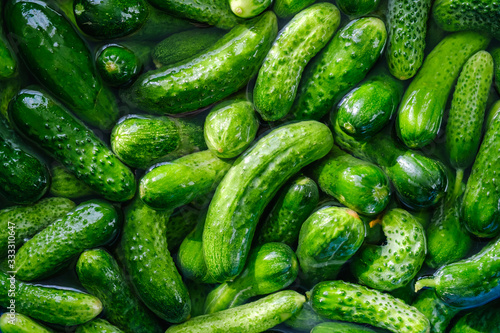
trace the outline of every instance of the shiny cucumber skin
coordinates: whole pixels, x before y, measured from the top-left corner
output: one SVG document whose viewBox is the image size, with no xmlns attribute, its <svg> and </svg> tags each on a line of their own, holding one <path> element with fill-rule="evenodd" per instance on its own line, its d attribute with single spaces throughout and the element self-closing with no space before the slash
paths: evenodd
<svg viewBox="0 0 500 333">
<path fill-rule="evenodd" d="M 484 35 L 473 32 L 461 32 L 446 36 L 431 52 L 426 58 L 419 72 L 411 82 L 404 95 L 398 111 L 396 122 L 396 127 L 399 137 L 407 147 L 415 149 L 425 146 L 435 139 L 440 128 L 446 103 L 452 87 L 463 66 L 472 55 L 488 46 L 490 39 Z"/>
<path fill-rule="evenodd" d="M 14 0 L 9 2 L 5 9 L 6 24 L 11 35 L 18 48 L 18 52 L 34 76 L 39 80 L 42 85 L 64 103 L 80 118 L 91 125 L 104 129 L 110 129 L 118 118 L 119 112 L 114 95 L 103 85 L 94 68 L 93 59 L 88 47 L 75 30 L 69 21 L 44 2 L 37 0 Z"/>
<path fill-rule="evenodd" d="M 336 6 L 329 3 L 319 3 L 306 8 L 291 19 L 283 29 L 279 32 L 278 36 L 266 57 L 262 66 L 259 71 L 253 94 L 253 100 L 257 111 L 265 121 L 275 121 L 281 119 L 289 113 L 295 99 L 302 74 L 307 64 L 329 41 L 340 24 L 340 13 Z"/>
<path fill-rule="evenodd" d="M 284 322 L 284 324 L 288 327 L 298 331 L 309 332 L 316 326 L 321 323 L 330 321 L 329 319 L 322 317 L 313 310 L 310 301 L 306 301 L 300 311 Z"/>
<path fill-rule="evenodd" d="M 96 69 L 103 80 L 110 86 L 116 87 L 123 86 L 135 80 L 142 70 L 143 65 L 137 55 L 131 50 L 124 46 L 117 44 L 108 44 L 98 50 L 95 63 L 96 63 Z"/>
<path fill-rule="evenodd" d="M 107 321 L 103 319 L 95 319 L 93 320 L 88 322 L 82 325 L 78 326 L 75 333 L 122 333 L 125 332 L 121 330 L 117 327 L 112 325 Z"/>
<path fill-rule="evenodd" d="M 30 317 L 50 323 L 68 326 L 81 324 L 93 319 L 102 312 L 102 304 L 98 298 L 88 294 L 68 289 L 61 289 L 30 284 L 19 281 L 12 275 L 0 272 L 0 305 L 5 308 L 10 307 L 12 296 L 12 289 L 15 294 L 15 306 L 16 310 Z"/>
<path fill-rule="evenodd" d="M 325 322 L 327 323 L 322 323 L 314 327 L 311 331 L 311 333 L 376 333 L 376 331 L 366 327 L 354 324 L 349 323 L 337 322 Z"/>
<path fill-rule="evenodd" d="M 54 331 L 44 326 L 32 319 L 19 313 L 13 314 L 5 312 L 0 318 L 0 330 L 4 333 L 53 333 Z"/>
<path fill-rule="evenodd" d="M 51 183 L 50 192 L 53 196 L 72 199 L 76 199 L 88 196 L 94 193 L 86 184 L 79 180 L 70 172 L 66 168 L 59 164 L 56 164 L 50 171 L 52 176 Z"/>
<path fill-rule="evenodd" d="M 388 330 L 395 333 L 430 333 L 430 325 L 428 319 L 415 308 L 392 296 L 381 292 L 358 285 L 338 280 L 336 281 L 328 281 L 319 283 L 308 293 L 308 297 L 311 301 L 313 309 L 319 314 L 333 320 L 338 320 L 370 325 Z"/>
<path fill-rule="evenodd" d="M 498 100 L 492 105 L 486 117 L 484 126 L 485 130 L 487 130 L 493 122 L 493 120 L 500 111 L 500 100 Z"/>
<path fill-rule="evenodd" d="M 251 18 L 256 16 L 260 14 L 268 8 L 271 4 L 273 0 L 229 0 L 229 4 L 232 12 L 237 16 L 243 18 Z"/>
<path fill-rule="evenodd" d="M 387 16 L 388 32 L 387 60 L 390 72 L 395 77 L 400 80 L 406 80 L 412 78 L 420 68 L 424 59 L 425 42 L 427 30 L 427 23 L 432 0 L 389 0 Z"/>
<path fill-rule="evenodd" d="M 289 290 L 285 290 L 270 295 L 253 302 L 233 308 L 211 314 L 196 317 L 180 325 L 170 327 L 165 333 L 175 333 L 179 332 L 186 333 L 213 332 L 240 333 L 240 332 L 253 333 L 262 332 L 277 325 L 290 317 L 301 309 L 305 301 L 305 297 L 297 292 Z"/>
<path fill-rule="evenodd" d="M 319 192 L 317 184 L 311 179 L 304 176 L 300 175 L 293 178 L 282 187 L 277 195 L 277 199 L 270 212 L 266 217 L 259 228 L 257 240 L 257 244 L 264 244 L 270 242 L 282 242 L 294 248 L 298 240 L 301 225 L 311 214 L 318 204 L 319 200 Z"/>
<path fill-rule="evenodd" d="M 137 197 L 125 211 L 125 224 L 119 248 L 120 257 L 139 296 L 146 306 L 159 317 L 171 323 L 177 323 L 185 321 L 190 316 L 191 306 L 188 291 L 182 280 L 168 249 L 166 234 L 165 212 L 156 212 L 144 204 Z"/>
<path fill-rule="evenodd" d="M 16 253 L 15 262 L 17 272 L 16 277 L 22 280 L 29 281 L 52 275 L 63 265 L 86 249 L 104 245 L 114 239 L 121 226 L 121 220 L 115 208 L 109 203 L 99 200 L 90 200 L 79 205 L 64 216 L 58 219 L 37 234 L 23 245 Z"/>
<path fill-rule="evenodd" d="M 316 0 L 274 0 L 273 10 L 279 18 L 288 18 L 298 13 L 305 8 L 316 2 Z"/>
<path fill-rule="evenodd" d="M 155 317 L 141 302 L 134 293 L 131 287 L 126 280 L 125 276 L 115 259 L 109 253 L 102 249 L 96 249 L 83 252 L 80 256 L 76 265 L 76 270 L 80 283 L 92 294 L 100 299 L 106 309 L 106 317 L 109 322 L 126 332 L 135 333 L 151 333 L 162 332 L 161 326 Z"/>
<path fill-rule="evenodd" d="M 496 48 L 491 52 L 491 54 L 494 60 L 495 69 L 494 76 L 495 86 L 496 90 L 500 95 L 500 47 Z"/>
<path fill-rule="evenodd" d="M 337 0 L 336 2 L 342 12 L 349 16 L 357 17 L 366 15 L 370 13 L 375 10 L 378 6 L 381 0 Z"/>
<path fill-rule="evenodd" d="M 498 305 L 491 305 L 489 306 L 482 307 L 467 314 L 458 320 L 458 322 L 454 325 L 450 331 L 450 333 L 479 333 L 483 332 L 494 333 L 500 333 L 500 322 L 499 309 Z"/>
<path fill-rule="evenodd" d="M 131 87 L 124 92 L 123 96 L 128 103 L 150 113 L 165 114 L 177 114 L 189 112 L 205 107 L 230 95 L 246 85 L 250 79 L 255 75 L 271 46 L 273 41 L 277 34 L 277 18 L 272 12 L 267 12 L 259 16 L 235 27 L 211 47 L 202 54 L 177 63 L 173 66 L 150 71 L 140 76 Z"/>
<path fill-rule="evenodd" d="M 0 79 L 7 79 L 15 77 L 18 73 L 18 66 L 17 61 L 9 44 L 6 38 L 5 38 L 0 29 Z"/>
<path fill-rule="evenodd" d="M 217 188 L 209 207 L 203 235 L 203 248 L 209 274 L 217 281 L 222 282 L 236 277 L 243 269 L 250 247 L 258 221 L 264 209 L 284 183 L 303 167 L 324 156 L 333 147 L 333 137 L 328 127 L 321 123 L 314 121 L 304 121 L 284 125 L 275 129 L 262 138 L 235 161 L 234 166 L 230 169 Z"/>
<path fill-rule="evenodd" d="M 131 199 L 136 191 L 136 187 L 134 175 L 90 129 L 77 119 L 63 106 L 38 86 L 20 91 L 12 101 L 9 112 L 10 120 L 21 134 L 67 168 L 71 172 L 98 194 L 111 201 L 125 201 Z"/>
<path fill-rule="evenodd" d="M 298 90 L 296 99 L 292 108 L 292 114 L 295 119 L 320 119 L 332 109 L 346 93 L 362 80 L 381 55 L 384 48 L 387 36 L 385 25 L 379 18 L 367 17 L 350 22 L 336 33 L 332 40 L 308 65 L 304 71 Z"/>
<path fill-rule="evenodd" d="M 460 309 L 450 306 L 438 298 L 433 290 L 427 289 L 429 290 L 424 290 L 418 293 L 416 300 L 411 304 L 414 307 L 428 319 L 431 325 L 431 333 L 445 333 L 448 326 L 453 318 L 460 310 Z"/>
</svg>

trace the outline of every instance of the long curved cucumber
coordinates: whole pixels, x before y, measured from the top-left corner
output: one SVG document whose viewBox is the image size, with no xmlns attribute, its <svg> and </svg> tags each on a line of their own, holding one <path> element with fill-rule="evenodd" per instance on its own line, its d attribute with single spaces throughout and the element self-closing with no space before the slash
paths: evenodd
<svg viewBox="0 0 500 333">
<path fill-rule="evenodd" d="M 13 314 L 6 312 L 0 318 L 0 330 L 4 333 L 53 333 L 53 330 L 43 325 L 28 317 L 18 313 Z"/>
<path fill-rule="evenodd" d="M 428 318 L 431 325 L 431 333 L 445 333 L 446 329 L 453 318 L 460 310 L 460 309 L 450 306 L 438 298 L 433 290 L 428 289 L 422 291 L 418 294 L 416 300 L 412 304 L 418 311 Z"/>
</svg>

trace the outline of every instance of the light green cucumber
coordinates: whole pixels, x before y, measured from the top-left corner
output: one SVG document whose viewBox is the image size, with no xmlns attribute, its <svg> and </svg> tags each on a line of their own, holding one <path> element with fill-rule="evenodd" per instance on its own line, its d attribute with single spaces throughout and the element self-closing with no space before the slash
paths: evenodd
<svg viewBox="0 0 500 333">
<path fill-rule="evenodd" d="M 112 325 L 107 321 L 103 319 L 95 319 L 91 321 L 77 327 L 76 332 L 77 333 L 122 333 L 125 332 L 121 330 L 115 326 Z"/>
<path fill-rule="evenodd" d="M 314 3 L 317 0 L 274 0 L 273 10 L 279 18 L 288 18 L 300 12 L 300 11 Z"/>
<path fill-rule="evenodd" d="M 311 331 L 311 333 L 376 333 L 376 331 L 366 327 L 354 324 L 349 323 L 335 322 L 328 322 L 326 323 L 322 323 L 314 327 Z"/>
<path fill-rule="evenodd" d="M 493 122 L 493 120 L 500 111 L 500 100 L 494 103 L 490 109 L 487 116 L 485 120 L 485 129 L 488 129 L 491 125 Z"/>
<path fill-rule="evenodd" d="M 14 314 L 10 313 L 4 313 L 0 318 L 0 330 L 4 333 L 53 333 L 52 329 L 48 328 L 32 319 L 24 315 L 17 313 Z"/>
<path fill-rule="evenodd" d="M 342 12 L 349 16 L 353 16 L 357 17 L 366 15 L 374 11 L 378 6 L 381 0 L 337 0 L 336 2 Z"/>
<path fill-rule="evenodd" d="M 76 199 L 88 196 L 95 193 L 90 187 L 80 180 L 76 178 L 76 176 L 67 170 L 64 166 L 58 164 L 51 168 L 51 173 L 52 177 L 51 182 L 50 193 L 55 196 L 60 197 L 72 199 Z"/>
<path fill-rule="evenodd" d="M 428 319 L 431 325 L 431 333 L 445 333 L 448 326 L 453 318 L 460 310 L 460 309 L 450 306 L 438 298 L 433 290 L 427 289 L 429 290 L 424 290 L 417 294 L 417 299 L 411 304 L 414 307 Z"/>
<path fill-rule="evenodd" d="M 243 18 L 251 18 L 256 16 L 260 14 L 270 6 L 273 0 L 229 0 L 229 4 L 232 12 L 237 16 Z"/>
</svg>

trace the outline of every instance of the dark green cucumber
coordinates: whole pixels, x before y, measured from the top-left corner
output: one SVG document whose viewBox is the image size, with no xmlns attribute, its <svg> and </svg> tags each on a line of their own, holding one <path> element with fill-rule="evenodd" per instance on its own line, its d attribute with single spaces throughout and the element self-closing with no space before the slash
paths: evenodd
<svg viewBox="0 0 500 333">
<path fill-rule="evenodd" d="M 232 165 L 232 161 L 221 160 L 215 156 L 208 150 L 195 153 L 180 158 L 170 163 L 161 164 L 153 168 L 147 173 L 143 177 L 140 182 L 140 197 L 145 204 L 155 209 L 173 209 L 186 204 L 194 200 L 205 197 L 215 189 Z"/>
<path fill-rule="evenodd" d="M 307 296 L 311 301 L 313 309 L 319 314 L 333 320 L 346 321 L 363 324 L 369 324 L 373 326 L 383 328 L 395 333 L 430 333 L 430 325 L 428 319 L 415 308 L 392 296 L 379 291 L 367 288 L 359 285 L 348 283 L 339 280 L 330 282 L 322 282 L 316 285 Z"/>
<path fill-rule="evenodd" d="M 126 332 L 135 333 L 148 332 L 153 333 L 158 332 L 162 332 L 161 326 L 154 316 L 139 300 L 134 294 L 118 264 L 115 260 L 109 253 L 102 249 L 86 250 L 81 254 L 76 265 L 76 270 L 80 283 L 92 294 L 100 299 L 106 309 L 106 318 L 114 325 Z"/>
<path fill-rule="evenodd" d="M 177 269 L 168 249 L 166 234 L 165 212 L 154 212 L 137 197 L 125 212 L 125 224 L 119 248 L 121 257 L 136 291 L 146 306 L 162 319 L 172 323 L 178 323 L 186 320 L 190 314 L 191 305 L 188 292 Z"/>
<path fill-rule="evenodd" d="M 282 185 L 303 167 L 324 156 L 333 147 L 333 140 L 331 132 L 324 124 L 314 121 L 304 121 L 285 125 L 275 129 L 261 139 L 237 159 L 218 187 L 210 204 L 203 234 L 203 248 L 208 271 L 216 281 L 223 282 L 237 276 L 243 269 L 255 231 L 257 223 L 265 208 Z"/>
<path fill-rule="evenodd" d="M 115 238 L 121 225 L 121 221 L 115 208 L 109 203 L 98 200 L 90 200 L 79 205 L 64 216 L 58 219 L 37 234 L 23 245 L 17 252 L 15 258 L 15 264 L 17 272 L 16 277 L 23 280 L 28 281 L 50 276 L 70 260 L 86 249 L 103 245 Z"/>
<path fill-rule="evenodd" d="M 296 280 L 299 268 L 296 255 L 287 244 L 272 242 L 254 248 L 250 253 L 245 267 L 241 274 L 231 281 L 222 283 L 208 294 L 205 304 L 205 313 L 208 314 L 217 312 L 244 304 L 249 299 L 256 296 L 270 294 L 286 288 Z"/>
<path fill-rule="evenodd" d="M 6 24 L 22 58 L 32 74 L 49 90 L 70 108 L 78 117 L 92 125 L 104 129 L 109 129 L 118 118 L 119 113 L 115 98 L 111 92 L 103 85 L 94 68 L 93 59 L 87 46 L 68 21 L 60 14 L 44 2 L 36 0 L 14 0 L 8 2 L 5 11 Z"/>
<path fill-rule="evenodd" d="M 156 212 L 159 214 L 163 214 L 167 228 L 166 236 L 167 235 L 168 250 L 171 252 L 177 250 L 183 241 L 195 228 L 199 220 L 202 216 L 203 211 L 189 205 L 176 208 L 170 215 L 169 211 Z M 203 203 L 202 206 L 206 207 L 207 203 Z M 207 199 L 206 197 L 201 199 Z"/>
<path fill-rule="evenodd" d="M 108 85 L 116 87 L 125 85 L 133 81 L 140 73 L 142 69 L 142 63 L 136 54 L 128 48 L 118 44 L 110 44 L 104 46 L 97 52 L 96 61 L 96 68 L 101 77 Z"/>
<path fill-rule="evenodd" d="M 333 207 L 321 208 L 312 214 L 303 224 L 300 233 L 297 254 L 300 263 L 301 273 L 304 278 L 302 281 L 310 285 L 324 280 L 335 279 L 342 266 L 346 262 L 356 253 L 363 243 L 365 232 L 365 225 L 354 211 L 344 207 Z"/>
<path fill-rule="evenodd" d="M 235 27 L 204 53 L 192 58 L 177 63 L 173 66 L 150 71 L 139 77 L 131 87 L 124 92 L 124 97 L 127 102 L 148 112 L 164 114 L 176 114 L 190 112 L 207 106 L 228 96 L 244 87 L 257 72 L 277 33 L 277 18 L 272 12 L 267 12 L 256 18 L 248 21 Z"/>
<path fill-rule="evenodd" d="M 265 121 L 276 121 L 287 115 L 291 109 L 296 96 L 302 74 L 307 64 L 329 41 L 337 29 L 340 23 L 340 13 L 336 6 L 329 3 L 318 3 L 303 10 L 295 16 L 287 24 L 279 33 L 278 37 L 266 57 L 258 75 L 253 93 L 253 100 L 257 111 Z"/>
<path fill-rule="evenodd" d="M 200 316 L 204 314 L 204 306 L 206 297 L 211 289 L 211 285 L 196 282 L 192 281 L 186 281 L 186 285 L 188 289 L 192 305 L 191 310 L 191 318 L 195 317 Z"/>
<path fill-rule="evenodd" d="M 291 328 L 295 330 L 309 332 L 316 326 L 321 323 L 330 321 L 330 320 L 319 315 L 313 310 L 309 301 L 306 301 L 303 306 L 302 309 L 293 316 L 284 322 L 284 325 Z"/>
<path fill-rule="evenodd" d="M 259 227 L 257 239 L 258 244 L 264 244 L 270 242 L 281 242 L 293 247 L 297 244 L 300 228 L 305 220 L 307 219 L 316 207 L 319 201 L 319 192 L 316 183 L 311 179 L 305 176 L 299 175 L 288 182 L 282 187 L 276 197 L 277 198 L 270 212 Z"/>
<path fill-rule="evenodd" d="M 0 80 L 0 115 L 4 117 L 4 118 L 8 120 L 8 106 L 10 101 L 17 93 L 20 90 L 23 83 L 22 79 L 18 76 L 10 79 Z"/>
<path fill-rule="evenodd" d="M 477 52 L 486 48 L 490 39 L 484 35 L 473 32 L 460 32 L 445 37 L 432 51 L 427 57 L 421 68 L 406 90 L 399 108 L 396 124 L 399 136 L 406 146 L 410 148 L 419 148 L 425 146 L 435 139 L 440 128 L 446 103 L 454 82 L 458 76 L 462 67 L 471 56 Z"/>
<path fill-rule="evenodd" d="M 492 305 L 479 308 L 467 314 L 458 320 L 458 322 L 454 325 L 450 331 L 450 333 L 478 333 L 482 332 L 495 333 L 500 333 L 500 322 L 499 309 L 498 305 Z"/>
<path fill-rule="evenodd" d="M 375 331 L 369 328 L 355 324 L 338 322 L 328 322 L 326 323 L 322 323 L 314 327 L 311 331 L 311 333 L 376 333 Z"/>
<path fill-rule="evenodd" d="M 418 295 L 416 300 L 411 304 L 414 307 L 428 319 L 431 325 L 431 333 L 445 333 L 449 324 L 453 318 L 460 310 L 450 306 L 438 298 L 433 290 L 423 290 Z"/>
<path fill-rule="evenodd" d="M 11 48 L 6 38 L 5 38 L 0 30 L 0 80 L 8 79 L 14 77 L 18 74 L 17 71 L 18 66 L 17 61 Z"/>
<path fill-rule="evenodd" d="M 386 40 L 387 35 L 385 25 L 380 19 L 372 17 L 361 18 L 361 19 L 349 22 L 346 26 L 339 30 L 332 40 L 305 69 L 297 94 L 297 98 L 292 109 L 293 116 L 297 119 L 319 119 L 328 113 L 339 101 L 345 94 L 363 79 L 382 53 Z"/>
<path fill-rule="evenodd" d="M 341 11 L 349 16 L 353 16 L 357 17 L 366 15 L 374 11 L 378 6 L 381 0 L 337 0 L 336 2 L 339 7 Z"/>
<path fill-rule="evenodd" d="M 500 46 L 499 48 L 495 48 L 491 53 L 492 56 L 494 60 L 495 70 L 494 74 L 495 82 L 495 86 L 498 93 L 500 94 Z"/>
<path fill-rule="evenodd" d="M 313 171 L 313 173 L 322 191 L 332 196 L 344 205 L 361 214 L 368 215 L 376 215 L 382 212 L 388 204 L 391 197 L 391 190 L 389 180 L 381 168 L 371 163 L 356 158 L 342 151 L 335 145 L 331 152 L 317 164 Z"/>
<path fill-rule="evenodd" d="M 241 99 L 236 99 L 223 102 L 217 105 L 209 114 L 206 119 L 204 126 L 204 135 L 207 146 L 211 150 L 213 154 L 220 158 L 233 158 L 241 154 L 251 143 L 255 139 L 259 126 L 259 122 L 251 102 Z"/>
<path fill-rule="evenodd" d="M 77 119 L 64 107 L 43 90 L 37 87 L 30 89 L 25 89 L 19 92 L 10 105 L 9 113 L 11 121 L 20 133 L 63 165 L 79 179 L 89 186 L 93 190 L 107 199 L 113 201 L 125 201 L 132 198 L 136 190 L 135 178 L 133 174 L 90 129 Z"/>
<path fill-rule="evenodd" d="M 70 172 L 60 164 L 58 164 L 51 168 L 51 173 L 52 177 L 51 182 L 50 192 L 53 196 L 67 198 L 72 199 L 76 199 L 88 196 L 94 193 L 86 184 L 79 180 Z"/>
<path fill-rule="evenodd" d="M 237 16 L 243 18 L 251 18 L 256 16 L 260 14 L 268 8 L 271 4 L 273 0 L 229 0 L 229 4 L 232 12 Z"/>
<path fill-rule="evenodd" d="M 388 32 L 387 61 L 391 74 L 398 79 L 405 80 L 412 78 L 423 64 L 428 17 L 431 5 L 431 0 L 389 0 L 387 16 Z"/>
<path fill-rule="evenodd" d="M 180 332 L 185 333 L 212 332 L 241 333 L 239 332 L 254 333 L 259 333 L 275 326 L 284 321 L 300 310 L 306 298 L 295 291 L 287 290 L 278 292 L 253 302 L 233 308 L 211 314 L 196 317 L 180 325 L 170 327 L 165 333 L 175 333 Z"/>
<path fill-rule="evenodd" d="M 30 318 L 21 314 L 17 313 L 14 314 L 5 312 L 0 318 L 0 330 L 4 333 L 53 333 L 54 331 L 50 329 Z"/>
<path fill-rule="evenodd" d="M 0 272 L 0 305 L 8 309 L 14 307 L 16 311 L 20 312 L 35 319 L 50 323 L 68 326 L 81 324 L 93 319 L 102 311 L 102 305 L 98 298 L 88 294 L 73 290 L 50 287 L 45 287 L 38 285 L 28 284 L 17 280 L 15 275 Z"/>
<path fill-rule="evenodd" d="M 76 332 L 74 333 L 123 333 L 123 331 L 118 328 L 117 327 L 112 325 L 107 321 L 103 319 L 95 319 L 77 327 Z"/>
<path fill-rule="evenodd" d="M 314 3 L 317 0 L 274 0 L 273 10 L 279 18 L 288 18 L 300 12 L 300 11 Z"/>
</svg>

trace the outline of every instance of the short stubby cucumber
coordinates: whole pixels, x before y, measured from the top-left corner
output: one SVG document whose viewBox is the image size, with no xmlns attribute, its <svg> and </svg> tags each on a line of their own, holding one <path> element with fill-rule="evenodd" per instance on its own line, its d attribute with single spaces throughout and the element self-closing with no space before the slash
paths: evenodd
<svg viewBox="0 0 500 333">
<path fill-rule="evenodd" d="M 500 333 L 500 317 L 498 314 L 499 309 L 498 305 L 485 306 L 477 309 L 467 314 L 458 320 L 455 325 L 451 328 L 450 333 L 477 333 L 481 332 L 496 333 Z"/>
<path fill-rule="evenodd" d="M 313 333 L 376 333 L 375 331 L 367 327 L 359 325 L 349 323 L 335 322 L 325 322 L 327 323 L 322 323 L 314 327 L 310 332 Z"/>
<path fill-rule="evenodd" d="M 257 111 L 265 121 L 277 121 L 289 113 L 295 99 L 302 74 L 307 64 L 328 42 L 340 24 L 340 13 L 336 6 L 329 3 L 318 3 L 303 10 L 292 19 L 279 33 L 278 37 L 266 57 L 258 75 L 253 93 L 253 100 Z"/>
<path fill-rule="evenodd" d="M 121 333 L 125 332 L 121 330 L 117 327 L 112 325 L 107 321 L 103 319 L 95 319 L 77 327 L 75 333 Z"/>
<path fill-rule="evenodd" d="M 96 61 L 96 69 L 103 80 L 109 85 L 115 87 L 123 86 L 135 80 L 140 73 L 143 65 L 137 55 L 133 51 L 122 45 L 116 44 L 109 44 L 104 46 L 97 52 Z"/>
<path fill-rule="evenodd" d="M 339 281 L 323 282 L 316 285 L 311 291 L 308 296 L 311 301 L 313 309 L 319 314 L 333 320 L 347 321 L 356 323 L 369 324 L 373 326 L 383 328 L 395 333 L 430 333 L 430 324 L 427 318 L 423 315 L 415 308 L 392 296 L 381 292 L 358 285 L 338 280 Z"/>
<path fill-rule="evenodd" d="M 209 274 L 213 276 L 216 281 L 224 282 L 237 276 L 243 269 L 250 247 L 258 221 L 264 209 L 284 183 L 292 176 L 305 166 L 324 156 L 333 147 L 333 137 L 327 126 L 319 122 L 313 121 L 302 121 L 281 126 L 267 134 L 235 161 L 234 165 L 228 172 L 218 187 L 210 204 L 203 234 L 203 248 Z"/>
<path fill-rule="evenodd" d="M 375 10 L 378 6 L 381 0 L 337 0 L 336 2 L 339 7 L 341 11 L 350 16 L 358 17 L 366 15 L 370 13 Z"/>
<path fill-rule="evenodd" d="M 76 199 L 88 196 L 94 193 L 87 185 L 75 177 L 75 175 L 68 171 L 63 165 L 57 164 L 51 168 L 50 172 L 52 176 L 51 181 L 50 193 L 54 196 L 72 199 Z"/>
<path fill-rule="evenodd" d="M 4 333 L 53 333 L 53 330 L 43 325 L 28 317 L 18 313 L 13 314 L 11 313 L 4 313 L 0 318 L 0 330 Z"/>
<path fill-rule="evenodd" d="M 431 333 L 445 333 L 449 324 L 453 318 L 460 310 L 460 309 L 450 306 L 438 298 L 433 290 L 427 289 L 429 290 L 424 290 L 417 294 L 417 299 L 411 304 L 428 319 L 431 325 Z"/>
<path fill-rule="evenodd" d="M 490 40 L 486 35 L 473 32 L 461 32 L 447 36 L 436 46 L 426 58 L 419 72 L 411 82 L 404 95 L 398 111 L 396 126 L 400 139 L 410 148 L 420 148 L 428 144 L 435 139 L 441 126 L 445 106 L 454 83 L 466 61 L 475 53 L 486 48 Z"/>
<path fill-rule="evenodd" d="M 243 18 L 251 18 L 256 16 L 260 14 L 270 6 L 273 0 L 229 0 L 230 7 L 233 13 L 237 16 Z"/>
<path fill-rule="evenodd" d="M 63 106 L 52 97 L 39 87 L 33 87 L 19 92 L 10 104 L 9 115 L 12 122 L 20 133 L 56 160 L 62 164 L 80 180 L 86 184 L 93 190 L 107 199 L 113 201 L 125 201 L 132 198 L 136 190 L 136 185 L 134 175 L 90 129 L 77 119 Z"/>
<path fill-rule="evenodd" d="M 288 18 L 298 13 L 305 8 L 317 1 L 315 0 L 274 0 L 273 10 L 279 18 Z"/>
<path fill-rule="evenodd" d="M 500 47 L 496 47 L 491 53 L 492 56 L 494 60 L 495 69 L 494 73 L 495 85 L 497 91 L 500 95 Z"/>
<path fill-rule="evenodd" d="M 332 109 L 348 91 L 361 81 L 379 58 L 384 48 L 387 36 L 385 25 L 379 18 L 367 17 L 350 22 L 335 34 L 332 40 L 305 69 L 299 86 L 296 99 L 291 111 L 295 119 L 320 119 Z"/>
<path fill-rule="evenodd" d="M 196 317 L 180 325 L 170 327 L 165 333 L 175 333 L 180 332 L 184 333 L 215 332 L 238 333 L 242 332 L 251 333 L 259 333 L 275 326 L 289 318 L 301 309 L 305 301 L 305 297 L 295 291 L 288 290 L 281 291 L 247 304 L 215 313 Z"/>
<path fill-rule="evenodd" d="M 124 97 L 127 102 L 147 112 L 163 114 L 180 114 L 200 109 L 231 95 L 244 87 L 257 72 L 272 44 L 277 34 L 277 20 L 275 15 L 268 11 L 260 16 L 237 26 L 201 55 L 177 63 L 173 66 L 150 71 L 140 76 L 131 87 L 124 92 Z"/>
</svg>

